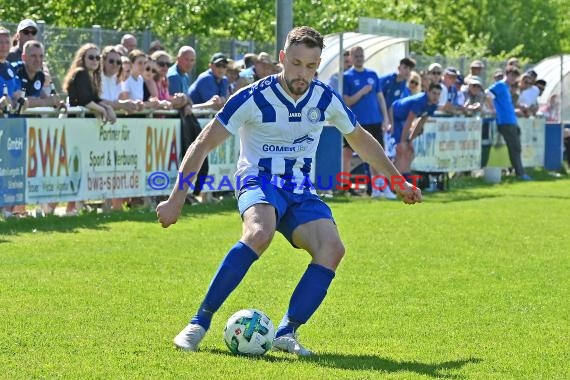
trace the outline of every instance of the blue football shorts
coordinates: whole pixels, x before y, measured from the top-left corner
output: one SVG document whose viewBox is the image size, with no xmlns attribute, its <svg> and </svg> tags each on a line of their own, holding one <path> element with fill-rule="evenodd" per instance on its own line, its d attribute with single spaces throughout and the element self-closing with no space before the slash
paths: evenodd
<svg viewBox="0 0 570 380">
<path fill-rule="evenodd" d="M 256 204 L 270 204 L 275 208 L 277 223 L 276 229 L 288 240 L 293 247 L 298 248 L 293 242 L 292 237 L 293 231 L 300 225 L 319 219 L 329 219 L 334 222 L 331 209 L 318 196 L 309 192 L 298 194 L 285 190 L 265 181 L 256 178 L 250 180 L 242 186 L 238 194 L 238 206 L 240 214 L 242 218 L 245 211 L 252 206 Z"/>
</svg>

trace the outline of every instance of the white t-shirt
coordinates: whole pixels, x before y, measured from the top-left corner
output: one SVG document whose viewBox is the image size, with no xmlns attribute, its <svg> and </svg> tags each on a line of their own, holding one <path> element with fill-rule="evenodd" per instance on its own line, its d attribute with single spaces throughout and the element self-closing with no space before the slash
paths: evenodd
<svg viewBox="0 0 570 380">
<path fill-rule="evenodd" d="M 102 73 L 102 93 L 101 98 L 105 100 L 112 101 L 117 101 L 119 97 L 121 90 L 121 84 L 117 83 L 117 79 L 116 75 L 108 76 Z"/>
<path fill-rule="evenodd" d="M 143 100 L 144 96 L 144 92 L 143 88 L 144 84 L 144 80 L 142 76 L 139 75 L 138 78 L 134 78 L 131 74 L 127 79 L 127 80 L 121 83 L 121 92 L 129 92 L 129 99 L 134 100 Z"/>
<path fill-rule="evenodd" d="M 302 193 L 307 190 L 315 194 L 315 189 L 304 189 L 302 185 L 308 180 L 322 130 L 324 125 L 333 125 L 344 134 L 352 132 L 357 122 L 355 116 L 336 93 L 328 86 L 317 80 L 312 81 L 307 92 L 295 102 L 279 84 L 277 75 L 272 75 L 241 89 L 231 97 L 215 117 L 232 134 L 240 133 L 240 153 L 237 165 L 236 182 L 239 177 L 243 185 L 243 179 L 249 176 L 270 179 L 273 184 L 282 188 L 288 184 L 294 186 L 293 192 Z M 273 181 L 276 177 L 283 180 Z"/>
<path fill-rule="evenodd" d="M 539 95 L 540 91 L 537 86 L 532 86 L 522 91 L 519 96 L 518 103 L 520 105 L 529 106 L 536 105 Z"/>
</svg>

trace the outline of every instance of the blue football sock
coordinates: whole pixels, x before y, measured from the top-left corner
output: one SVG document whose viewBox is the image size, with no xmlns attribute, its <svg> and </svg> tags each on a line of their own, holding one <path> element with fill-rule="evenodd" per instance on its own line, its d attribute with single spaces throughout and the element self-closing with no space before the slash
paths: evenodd
<svg viewBox="0 0 570 380">
<path fill-rule="evenodd" d="M 189 323 L 198 324 L 207 330 L 209 329 L 212 317 L 226 299 L 241 281 L 254 261 L 258 258 L 257 254 L 248 246 L 241 242 L 237 242 L 230 250 L 222 262 L 210 285 L 206 295 L 198 311 Z"/>
<path fill-rule="evenodd" d="M 302 277 L 292 295 L 288 310 L 280 324 L 276 333 L 276 337 L 295 332 L 299 326 L 307 322 L 320 305 L 325 297 L 328 289 L 335 275 L 335 272 L 318 264 L 310 264 Z"/>
</svg>

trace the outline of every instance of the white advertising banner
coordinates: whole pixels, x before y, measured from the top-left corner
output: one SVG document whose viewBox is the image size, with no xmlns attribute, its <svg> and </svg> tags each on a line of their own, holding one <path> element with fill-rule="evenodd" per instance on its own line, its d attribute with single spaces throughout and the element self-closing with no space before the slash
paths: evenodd
<svg viewBox="0 0 570 380">
<path fill-rule="evenodd" d="M 412 170 L 423 172 L 445 172 L 468 171 L 481 168 L 481 120 L 477 118 L 463 118 L 429 118 L 424 125 L 424 133 L 414 140 L 415 157 L 412 163 Z"/>
<path fill-rule="evenodd" d="M 520 118 L 518 122 L 521 129 L 521 147 L 522 153 L 521 152 L 523 167 L 535 167 L 544 165 L 545 149 L 545 119 L 541 118 L 532 118 L 524 119 Z"/>
<path fill-rule="evenodd" d="M 521 146 L 521 158 L 524 167 L 540 167 L 544 166 L 545 152 L 545 118 L 519 118 L 518 122 L 521 132 L 520 136 Z M 487 166 L 492 167 L 507 168 L 511 166 L 507 147 L 504 139 L 498 130 L 496 123 L 493 123 L 490 133 L 490 138 L 492 145 L 489 160 Z"/>
<path fill-rule="evenodd" d="M 153 172 L 162 172 L 171 179 L 176 179 L 179 162 L 180 144 L 179 132 L 180 128 L 178 119 L 120 119 L 113 125 L 103 124 L 97 119 L 54 119 L 43 118 L 39 119 L 28 119 L 27 140 L 27 170 L 26 203 L 96 199 L 167 194 L 168 188 L 157 190 L 157 186 L 149 187 L 148 178 Z"/>
</svg>

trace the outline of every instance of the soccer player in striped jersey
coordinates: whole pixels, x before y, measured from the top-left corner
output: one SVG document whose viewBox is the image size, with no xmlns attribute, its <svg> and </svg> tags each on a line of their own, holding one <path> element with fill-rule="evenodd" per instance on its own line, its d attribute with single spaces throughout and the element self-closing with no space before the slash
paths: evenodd
<svg viewBox="0 0 570 380">
<path fill-rule="evenodd" d="M 297 329 L 308 321 L 324 299 L 345 251 L 330 209 L 315 193 L 314 188 L 306 183 L 325 120 L 338 128 L 361 157 L 387 176 L 400 175 L 376 140 L 358 124 L 355 117 L 332 88 L 314 79 L 324 45 L 322 35 L 314 29 L 305 26 L 295 28 L 289 32 L 284 48 L 278 56 L 284 68 L 281 73 L 260 80 L 240 90 L 232 96 L 186 152 L 179 171 L 184 174 L 178 180 L 169 198 L 157 206 L 158 221 L 165 228 L 177 222 L 188 189 L 182 179 L 197 171 L 207 154 L 232 134 L 239 134 L 240 148 L 237 175 L 249 178 L 237 192 L 239 209 L 243 222 L 242 237 L 229 251 L 221 263 L 197 312 L 186 327 L 174 339 L 175 346 L 186 351 L 196 351 L 210 325 L 212 316 L 241 281 L 250 267 L 269 246 L 276 230 L 282 233 L 294 247 L 306 250 L 311 255 L 312 260 L 293 293 L 286 313 L 277 330 L 273 348 L 298 355 L 312 355 L 311 351 L 299 343 Z M 421 202 L 421 191 L 407 182 L 396 190 L 406 204 Z"/>
</svg>

